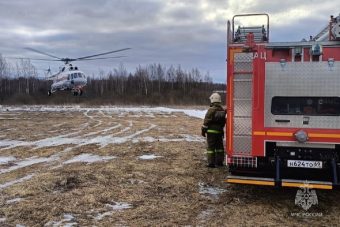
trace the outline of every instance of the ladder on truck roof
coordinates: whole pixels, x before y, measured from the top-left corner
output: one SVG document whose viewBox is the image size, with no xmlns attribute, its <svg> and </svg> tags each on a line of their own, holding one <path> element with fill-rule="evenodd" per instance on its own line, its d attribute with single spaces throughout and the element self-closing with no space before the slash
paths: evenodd
<svg viewBox="0 0 340 227">
<path fill-rule="evenodd" d="M 250 34 L 252 34 L 254 38 L 253 42 L 268 42 L 269 38 L 269 15 L 267 14 L 245 14 L 241 15 L 235 15 L 232 20 L 232 26 L 233 42 L 236 43 L 243 43 L 247 42 L 249 33 Z M 259 26 L 240 26 L 240 24 L 235 32 L 235 19 L 238 17 L 251 17 L 253 16 L 257 16 L 255 17 L 262 16 L 266 16 L 267 18 L 267 24 L 266 28 L 265 25 Z"/>
<path fill-rule="evenodd" d="M 329 37 L 329 25 L 328 25 L 324 27 L 313 39 L 316 41 L 328 41 Z"/>
<path fill-rule="evenodd" d="M 335 17 L 331 15 L 329 24 L 326 26 L 314 37 L 310 36 L 311 40 L 316 41 L 327 41 L 340 40 L 340 15 L 336 17 Z"/>
</svg>

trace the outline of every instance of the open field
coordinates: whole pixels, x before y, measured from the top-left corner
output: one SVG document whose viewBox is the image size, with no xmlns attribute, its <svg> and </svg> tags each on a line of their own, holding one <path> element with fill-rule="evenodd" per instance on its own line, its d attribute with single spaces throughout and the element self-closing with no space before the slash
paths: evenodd
<svg viewBox="0 0 340 227">
<path fill-rule="evenodd" d="M 200 135 L 200 128 L 204 111 L 180 110 L 164 108 L 125 108 L 105 107 L 101 108 L 21 107 L 10 107 L 0 106 L 0 226 L 146 226 L 175 225 L 205 226 L 298 225 L 338 225 L 340 221 L 340 193 L 336 191 L 317 191 L 318 204 L 306 211 L 294 204 L 297 189 L 281 189 L 235 185 L 228 185 L 223 182 L 227 174 L 227 168 L 209 169 L 205 167 L 205 140 Z M 302 214 L 308 217 L 296 217 Z"/>
</svg>

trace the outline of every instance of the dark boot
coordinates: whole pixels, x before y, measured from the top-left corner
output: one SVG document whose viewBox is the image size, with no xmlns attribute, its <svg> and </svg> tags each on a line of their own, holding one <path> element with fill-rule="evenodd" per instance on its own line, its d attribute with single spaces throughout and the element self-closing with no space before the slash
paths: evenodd
<svg viewBox="0 0 340 227">
<path fill-rule="evenodd" d="M 214 168 L 215 166 L 215 152 L 213 151 L 207 151 L 207 159 L 208 163 L 207 167 Z"/>
<path fill-rule="evenodd" d="M 223 166 L 224 158 L 224 150 L 217 150 L 216 153 L 215 161 L 215 165 L 219 167 Z"/>
</svg>

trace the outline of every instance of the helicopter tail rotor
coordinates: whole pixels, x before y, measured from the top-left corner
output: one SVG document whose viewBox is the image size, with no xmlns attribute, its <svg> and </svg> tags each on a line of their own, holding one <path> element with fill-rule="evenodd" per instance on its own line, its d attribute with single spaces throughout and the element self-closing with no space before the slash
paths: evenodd
<svg viewBox="0 0 340 227">
<path fill-rule="evenodd" d="M 52 74 L 50 66 L 49 65 L 48 69 L 46 69 L 44 70 L 45 78 L 45 79 L 51 76 Z"/>
<path fill-rule="evenodd" d="M 51 72 L 50 65 L 49 67 L 46 71 L 49 75 Z"/>
</svg>

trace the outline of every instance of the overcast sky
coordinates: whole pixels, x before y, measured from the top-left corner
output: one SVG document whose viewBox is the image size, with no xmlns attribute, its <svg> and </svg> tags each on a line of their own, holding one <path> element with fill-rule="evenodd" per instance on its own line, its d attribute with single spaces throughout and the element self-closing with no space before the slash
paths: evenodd
<svg viewBox="0 0 340 227">
<path fill-rule="evenodd" d="M 76 63 L 87 74 L 98 73 L 100 69 L 107 72 L 116 67 L 122 62 L 128 70 L 133 72 L 138 65 L 144 65 L 152 63 L 160 63 L 167 66 L 180 64 L 184 69 L 198 68 L 203 72 L 209 72 L 215 82 L 224 82 L 226 72 L 225 68 L 226 50 L 226 23 L 236 14 L 265 12 L 270 15 L 271 41 L 298 41 L 311 35 L 315 35 L 328 23 L 330 15 L 340 15 L 340 1 L 328 0 L 287 0 L 283 1 L 273 0 L 125 0 L 0 0 L 0 53 L 5 57 L 27 57 L 44 58 L 44 56 L 27 51 L 22 47 L 31 47 L 61 57 L 80 57 L 128 47 L 133 49 L 114 55 L 126 55 L 126 58 L 82 62 Z M 57 70 L 60 64 L 55 62 L 48 63 L 34 61 L 33 64 L 39 69 L 48 68 L 49 64 L 52 70 Z"/>
</svg>

